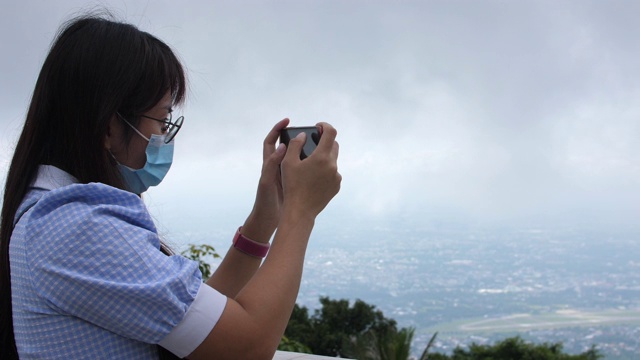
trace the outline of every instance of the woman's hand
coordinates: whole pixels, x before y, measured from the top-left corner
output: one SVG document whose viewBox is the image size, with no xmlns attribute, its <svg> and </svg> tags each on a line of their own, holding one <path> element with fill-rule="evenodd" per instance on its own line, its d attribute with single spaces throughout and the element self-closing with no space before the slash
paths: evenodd
<svg viewBox="0 0 640 360">
<path fill-rule="evenodd" d="M 227 359 L 271 359 L 285 330 L 298 294 L 307 246 L 314 224 L 315 218 L 340 189 L 341 176 L 337 170 L 338 145 L 335 141 L 336 131 L 331 125 L 324 123 L 318 124 L 322 134 L 318 146 L 310 156 L 300 161 L 300 152 L 306 139 L 304 133 L 290 141 L 285 155 L 285 148 L 274 149 L 279 131 L 289 124 L 287 118 L 276 125 L 265 140 L 264 163 L 255 206 L 246 224 L 247 228 L 257 224 L 256 228 L 278 229 L 268 256 L 261 265 L 259 260 L 245 256 L 241 258 L 238 252 L 229 252 L 215 273 L 222 271 L 233 276 L 208 279 L 207 284 L 215 288 L 227 280 L 238 277 L 238 270 L 256 269 L 251 271 L 245 271 L 236 289 L 237 295 L 229 299 L 219 320 L 204 340 L 187 358 L 194 359 L 208 359 L 213 357 Z M 245 260 L 252 260 L 252 266 L 236 266 Z M 236 260 L 227 262 L 231 256 Z"/>
<path fill-rule="evenodd" d="M 298 157 L 306 140 L 306 134 L 302 133 L 290 141 L 286 154 L 282 162 L 282 176 L 284 196 L 284 205 L 288 210 L 304 216 L 308 216 L 313 219 L 323 210 L 328 203 L 339 191 L 342 177 L 338 172 L 337 161 L 339 150 L 339 146 L 335 139 L 337 132 L 329 123 L 318 123 L 321 137 L 317 147 L 312 154 L 303 160 Z"/>
<path fill-rule="evenodd" d="M 263 143 L 263 164 L 255 201 L 253 209 L 246 221 L 242 230 L 243 235 L 253 240 L 261 242 L 268 242 L 276 228 L 280 219 L 281 210 L 283 202 L 283 191 L 281 178 L 280 165 L 286 153 L 286 148 L 282 143 L 277 149 L 275 145 L 282 129 L 286 127 L 289 123 L 289 119 L 285 118 L 277 123 L 268 134 Z"/>
</svg>

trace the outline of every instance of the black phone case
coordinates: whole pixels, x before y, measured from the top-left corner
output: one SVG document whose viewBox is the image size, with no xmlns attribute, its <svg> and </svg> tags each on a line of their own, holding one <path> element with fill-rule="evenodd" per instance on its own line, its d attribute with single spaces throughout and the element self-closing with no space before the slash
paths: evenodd
<svg viewBox="0 0 640 360">
<path fill-rule="evenodd" d="M 280 135 L 280 142 L 287 145 L 291 139 L 296 137 L 299 133 L 304 132 L 307 134 L 306 142 L 302 149 L 300 156 L 300 159 L 303 160 L 311 154 L 316 147 L 319 142 L 320 136 L 317 127 L 313 126 L 307 127 L 292 127 L 286 128 L 281 130 Z"/>
</svg>

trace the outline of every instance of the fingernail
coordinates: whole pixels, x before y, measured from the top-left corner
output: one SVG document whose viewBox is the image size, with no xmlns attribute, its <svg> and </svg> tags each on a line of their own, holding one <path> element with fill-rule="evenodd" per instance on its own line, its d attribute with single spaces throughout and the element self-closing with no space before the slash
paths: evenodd
<svg viewBox="0 0 640 360">
<path fill-rule="evenodd" d="M 306 133 L 302 132 L 300 133 L 295 137 L 298 138 L 302 138 L 302 137 L 306 135 L 304 134 Z"/>
<path fill-rule="evenodd" d="M 276 150 L 276 153 L 281 153 L 285 152 L 285 150 L 286 146 L 282 143 L 280 143 Z"/>
</svg>

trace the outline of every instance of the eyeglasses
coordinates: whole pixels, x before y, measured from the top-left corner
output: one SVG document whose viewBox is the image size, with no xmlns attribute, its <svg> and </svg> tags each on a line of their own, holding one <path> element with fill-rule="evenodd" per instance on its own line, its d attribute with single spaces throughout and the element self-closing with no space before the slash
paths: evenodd
<svg viewBox="0 0 640 360">
<path fill-rule="evenodd" d="M 166 127 L 165 131 L 167 131 L 165 139 L 165 143 L 171 142 L 175 137 L 180 129 L 182 125 L 184 120 L 184 116 L 180 116 L 172 123 L 172 113 L 169 113 L 168 118 L 164 119 L 158 119 L 145 115 L 139 115 L 142 117 L 160 122 L 162 122 Z"/>
</svg>

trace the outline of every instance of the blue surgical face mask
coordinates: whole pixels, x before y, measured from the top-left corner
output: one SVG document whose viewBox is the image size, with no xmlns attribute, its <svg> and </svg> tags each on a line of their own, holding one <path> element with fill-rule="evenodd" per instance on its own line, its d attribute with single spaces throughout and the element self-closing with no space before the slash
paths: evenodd
<svg viewBox="0 0 640 360">
<path fill-rule="evenodd" d="M 174 143 L 173 139 L 169 144 L 165 143 L 165 135 L 151 135 L 151 138 L 147 138 L 134 127 L 123 119 L 126 123 L 134 129 L 138 134 L 149 142 L 146 148 L 146 164 L 140 169 L 134 169 L 118 163 L 119 169 L 127 186 L 128 190 L 137 194 L 145 192 L 149 187 L 158 185 L 163 179 L 168 172 L 171 166 L 173 158 Z"/>
</svg>

